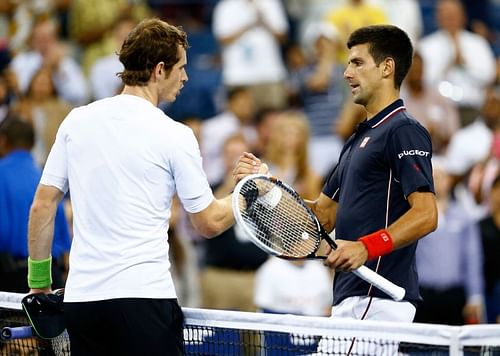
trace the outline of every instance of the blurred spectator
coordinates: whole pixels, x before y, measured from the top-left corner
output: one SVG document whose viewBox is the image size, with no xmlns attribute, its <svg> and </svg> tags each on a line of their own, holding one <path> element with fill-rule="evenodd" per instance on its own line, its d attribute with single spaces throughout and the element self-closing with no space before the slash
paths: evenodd
<svg viewBox="0 0 500 356">
<path fill-rule="evenodd" d="M 23 51 L 17 54 L 11 62 L 11 66 L 17 77 L 20 89 L 23 94 L 27 92 L 30 84 L 34 75 L 40 68 L 45 67 L 50 69 L 57 92 L 60 93 L 61 97 L 69 102 L 73 105 L 80 105 L 86 103 L 88 98 L 87 83 L 79 64 L 69 55 L 67 47 L 58 39 L 58 27 L 55 21 L 51 19 L 45 19 L 38 22 L 34 25 L 31 40 L 31 49 L 27 51 Z"/>
<path fill-rule="evenodd" d="M 414 322 L 437 323 L 455 325 L 462 325 L 466 323 L 477 323 L 483 321 L 484 281 L 482 271 L 483 257 L 481 240 L 478 225 L 459 204 L 451 199 L 451 178 L 446 172 L 443 165 L 433 160 L 433 172 L 439 215 L 439 221 L 438 228 L 419 242 L 416 253 L 416 259 L 419 276 L 420 292 L 424 301 L 418 306 Z"/>
<path fill-rule="evenodd" d="M 11 59 L 10 52 L 7 48 L 0 45 L 0 123 L 6 118 L 12 104 L 18 99 L 19 95 L 19 90 L 17 84 L 17 79 L 15 75 L 9 68 L 9 64 Z"/>
<path fill-rule="evenodd" d="M 255 105 L 257 109 L 264 107 L 276 107 L 281 108 L 286 105 L 286 94 L 284 83 L 286 76 L 286 71 L 279 45 L 286 41 L 288 28 L 288 24 L 284 8 L 280 0 L 221 0 L 215 5 L 213 17 L 213 30 L 222 48 L 222 66 L 223 82 L 226 87 L 241 86 L 249 86 L 255 98 Z"/>
<path fill-rule="evenodd" d="M 178 4 L 176 13 L 166 10 L 165 16 L 174 16 L 176 22 L 181 24 L 188 36 L 190 46 L 187 50 L 187 56 L 188 60 L 186 70 L 190 78 L 177 98 L 175 102 L 166 104 L 164 110 L 168 116 L 178 119 L 185 117 L 197 117 L 203 120 L 215 116 L 221 109 L 221 105 L 223 101 L 224 91 L 222 84 L 220 49 L 219 45 L 205 17 L 211 17 L 205 14 L 208 4 L 184 5 Z M 175 4 L 170 6 L 176 8 Z"/>
<path fill-rule="evenodd" d="M 223 153 L 223 146 L 226 139 L 234 133 L 241 132 L 252 148 L 257 139 L 257 132 L 253 121 L 255 112 L 254 103 L 254 99 L 248 87 L 235 87 L 228 91 L 226 107 L 225 111 L 214 117 L 202 122 L 201 142 L 200 146 L 203 159 L 203 164 L 209 183 L 212 185 L 222 180 L 224 176 Z"/>
<path fill-rule="evenodd" d="M 82 65 L 85 73 L 88 74 L 91 67 L 98 58 L 114 53 L 117 47 L 115 39 L 114 29 L 117 22 L 122 16 L 131 17 L 137 20 L 141 20 L 149 16 L 150 11 L 145 1 L 141 0 L 71 0 L 69 11 L 69 27 L 70 37 L 83 49 L 82 58 Z"/>
<path fill-rule="evenodd" d="M 488 157 L 475 165 L 472 169 L 468 178 L 468 188 L 473 194 L 477 203 L 489 210 L 490 191 L 495 178 L 500 172 L 500 88 L 492 88 L 487 92 L 486 99 L 486 107 L 484 116 L 491 118 L 490 128 L 491 128 L 493 135 L 491 146 Z"/>
<path fill-rule="evenodd" d="M 463 181 L 477 163 L 485 161 L 488 157 L 493 146 L 494 132 L 500 125 L 500 96 L 494 89 L 490 89 L 486 93 L 483 105 L 479 114 L 474 121 L 474 122 L 456 132 L 451 139 L 446 152 L 446 156 L 448 170 L 455 178 L 456 182 Z"/>
<path fill-rule="evenodd" d="M 30 153 L 32 147 L 34 143 L 34 131 L 30 124 L 15 118 L 8 118 L 0 124 L 0 158 L 0 186 L 0 276 L 0 290 L 23 293 L 27 293 L 29 289 L 27 283 L 27 268 L 28 246 L 27 240 L 28 232 L 28 220 L 30 208 L 42 172 L 35 163 Z M 63 273 L 67 266 L 67 256 L 70 246 L 70 238 L 62 204 L 57 208 L 52 255 L 53 260 L 52 269 L 53 289 L 64 287 Z"/>
<path fill-rule="evenodd" d="M 116 75 L 123 70 L 123 64 L 119 61 L 117 53 L 123 42 L 137 22 L 130 16 L 122 16 L 116 20 L 112 30 L 112 35 L 109 39 L 109 53 L 96 53 L 92 60 L 93 63 L 88 62 L 88 68 L 91 90 L 91 94 L 94 100 L 97 100 L 116 95 L 121 91 L 122 85 L 121 79 Z"/>
<path fill-rule="evenodd" d="M 418 0 L 382 0 L 380 4 L 387 14 L 390 24 L 397 26 L 406 32 L 410 38 L 414 46 L 416 45 L 422 34 L 423 30 L 423 22 L 420 5 Z"/>
<path fill-rule="evenodd" d="M 411 66 L 408 75 L 403 83 L 402 94 L 406 108 L 429 132 L 431 136 L 433 147 L 433 152 L 443 154 L 453 134 L 459 129 L 461 125 L 457 108 L 454 102 L 444 97 L 433 87 L 427 87 L 423 79 L 423 75 L 425 64 L 419 53 L 415 52 Z"/>
<path fill-rule="evenodd" d="M 497 58 L 500 59 L 500 2 L 493 0 L 462 0 L 466 11 L 468 23 L 468 28 L 472 31 L 484 37 L 490 44 Z"/>
<path fill-rule="evenodd" d="M 49 1 L 29 1 L 7 0 L 0 1 L 0 40 L 7 40 L 10 49 L 15 53 L 25 49 L 26 45 L 32 29 L 35 14 L 39 12 L 36 5 L 38 4 L 42 6 L 42 8 L 48 5 Z"/>
<path fill-rule="evenodd" d="M 364 26 L 389 23 L 389 20 L 382 7 L 365 0 L 346 0 L 345 3 L 337 7 L 333 7 L 326 15 L 325 20 L 336 28 L 339 34 L 338 39 L 337 58 L 338 62 L 343 64 L 347 63 L 347 47 L 343 45 L 346 43 L 349 36 L 354 30 Z"/>
<path fill-rule="evenodd" d="M 266 148 L 264 159 L 267 163 L 271 172 L 285 182 L 293 187 L 303 198 L 313 200 L 319 195 L 323 182 L 322 177 L 319 176 L 310 165 L 308 152 L 310 136 L 309 122 L 303 113 L 299 111 L 284 111 L 274 124 Z"/>
<path fill-rule="evenodd" d="M 309 260 L 289 261 L 270 256 L 270 259 L 266 262 L 258 269 L 255 284 L 255 303 L 260 311 L 271 313 L 290 314 L 314 316 L 329 316 L 331 312 L 332 302 L 332 297 L 331 285 L 333 279 L 329 269 L 324 266 L 319 261 Z"/>
<path fill-rule="evenodd" d="M 266 150 L 270 137 L 274 129 L 275 124 L 283 116 L 279 115 L 284 111 L 280 109 L 268 108 L 263 108 L 256 112 L 254 121 L 257 133 L 257 139 L 252 152 L 259 157 L 264 157 Z"/>
<path fill-rule="evenodd" d="M 465 29 L 466 17 L 462 4 L 459 0 L 438 0 L 436 8 L 436 15 L 439 28 L 438 30 L 422 38 L 418 49 L 424 60 L 425 65 L 424 75 L 427 85 L 438 88 L 441 94 L 455 101 L 461 110 L 461 121 L 463 126 L 470 121 L 470 108 L 479 108 L 482 104 L 485 88 L 495 80 L 495 61 L 493 53 L 488 43 L 484 38 Z"/>
<path fill-rule="evenodd" d="M 70 104 L 59 97 L 53 81 L 50 69 L 43 67 L 33 76 L 31 83 L 26 94 L 20 101 L 13 105 L 12 110 L 18 113 L 23 117 L 29 120 L 33 126 L 35 131 L 35 144 L 32 151 L 35 160 L 40 167 L 44 165 L 55 139 L 58 128 L 66 116 L 73 108 Z"/>
<path fill-rule="evenodd" d="M 500 173 L 494 180 L 492 185 L 490 194 L 491 198 L 490 204 L 492 212 L 479 223 L 483 246 L 484 256 L 484 276 L 486 284 L 486 303 L 487 321 L 490 323 L 500 323 Z"/>
<path fill-rule="evenodd" d="M 337 44 L 337 31 L 332 25 L 325 23 L 315 23 L 308 26 L 305 33 L 305 37 L 310 45 L 306 53 L 309 62 L 297 71 L 292 71 L 290 82 L 296 92 L 309 121 L 311 130 L 310 157 L 312 168 L 324 178 L 337 162 L 344 141 L 335 132 L 335 126 L 347 97 L 347 86 L 343 76 L 343 65 L 337 64 L 335 57 L 336 53 L 335 49 Z"/>
<path fill-rule="evenodd" d="M 252 312 L 256 310 L 253 300 L 255 272 L 267 259 L 268 255 L 253 244 L 246 236 L 239 226 L 234 225 L 216 238 L 202 241 L 205 246 L 205 265 L 201 273 L 202 299 L 202 307 L 207 308 L 246 311 Z M 234 189 L 234 181 L 232 177 L 232 171 L 234 164 L 244 151 L 248 151 L 249 147 L 243 135 L 235 134 L 225 140 L 223 148 L 224 176 L 222 180 L 213 187 L 215 197 L 225 197 Z"/>
</svg>

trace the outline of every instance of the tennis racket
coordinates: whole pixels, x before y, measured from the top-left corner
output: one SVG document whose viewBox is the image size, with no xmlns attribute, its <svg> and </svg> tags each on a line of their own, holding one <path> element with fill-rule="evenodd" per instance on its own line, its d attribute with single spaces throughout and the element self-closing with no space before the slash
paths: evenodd
<svg viewBox="0 0 500 356">
<path fill-rule="evenodd" d="M 232 198 L 232 207 L 236 222 L 248 236 L 253 243 L 269 254 L 286 259 L 326 259 L 327 256 L 317 256 L 317 252 L 323 239 L 335 250 L 338 246 L 323 228 L 312 211 L 301 198 L 295 190 L 280 180 L 266 175 L 254 174 L 244 177 L 236 186 Z M 362 266 L 352 272 L 388 295 L 396 301 L 403 300 L 405 293 L 405 289 L 391 282 L 366 266 Z"/>
</svg>

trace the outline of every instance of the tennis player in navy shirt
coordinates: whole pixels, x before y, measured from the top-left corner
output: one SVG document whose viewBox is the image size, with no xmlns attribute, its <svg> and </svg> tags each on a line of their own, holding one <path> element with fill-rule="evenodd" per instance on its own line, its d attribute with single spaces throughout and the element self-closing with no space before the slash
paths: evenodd
<svg viewBox="0 0 500 356">
<path fill-rule="evenodd" d="M 431 159 L 432 146 L 429 134 L 406 110 L 399 94 L 401 84 L 411 64 L 413 53 L 412 45 L 406 33 L 394 26 L 378 25 L 360 28 L 351 34 L 347 44 L 349 51 L 348 63 L 344 75 L 350 87 L 355 103 L 365 107 L 367 114 L 366 120 L 359 124 L 355 132 L 346 142 L 337 165 L 327 181 L 320 196 L 309 204 L 327 231 L 335 230 L 338 246 L 337 250 L 330 250 L 325 264 L 336 270 L 332 316 L 360 319 L 412 322 L 419 299 L 418 279 L 415 261 L 415 252 L 418 240 L 437 227 L 437 213 L 432 176 Z M 364 264 L 407 290 L 403 301 L 397 303 L 381 291 L 349 272 Z"/>
</svg>

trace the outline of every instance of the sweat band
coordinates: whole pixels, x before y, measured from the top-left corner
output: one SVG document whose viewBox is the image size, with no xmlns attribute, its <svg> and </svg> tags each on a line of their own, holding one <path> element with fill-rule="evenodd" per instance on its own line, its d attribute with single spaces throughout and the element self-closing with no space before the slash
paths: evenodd
<svg viewBox="0 0 500 356">
<path fill-rule="evenodd" d="M 393 250 L 393 243 L 392 239 L 387 230 L 381 229 L 371 234 L 363 236 L 359 239 L 365 246 L 368 252 L 368 260 L 370 260 L 389 253 Z"/>
<path fill-rule="evenodd" d="M 47 259 L 39 260 L 34 260 L 28 257 L 28 286 L 31 288 L 41 289 L 45 288 L 50 287 L 52 283 L 51 268 L 52 257 L 50 255 Z"/>
</svg>

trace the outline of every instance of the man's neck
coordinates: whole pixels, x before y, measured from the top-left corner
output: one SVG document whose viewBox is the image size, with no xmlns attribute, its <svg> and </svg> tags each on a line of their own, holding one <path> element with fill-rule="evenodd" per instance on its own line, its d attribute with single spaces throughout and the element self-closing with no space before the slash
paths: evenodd
<svg viewBox="0 0 500 356">
<path fill-rule="evenodd" d="M 126 85 L 122 91 L 122 94 L 133 95 L 140 97 L 149 101 L 155 106 L 158 106 L 159 102 L 159 99 L 157 94 L 148 86 L 130 86 Z"/>
<path fill-rule="evenodd" d="M 369 103 L 365 107 L 367 114 L 367 118 L 368 120 L 372 118 L 384 109 L 395 101 L 400 98 L 399 90 L 394 90 L 387 94 L 376 97 Z"/>
</svg>

